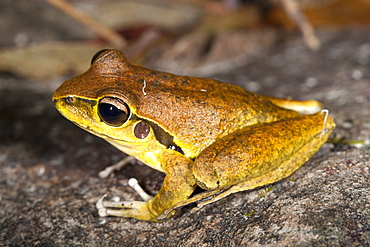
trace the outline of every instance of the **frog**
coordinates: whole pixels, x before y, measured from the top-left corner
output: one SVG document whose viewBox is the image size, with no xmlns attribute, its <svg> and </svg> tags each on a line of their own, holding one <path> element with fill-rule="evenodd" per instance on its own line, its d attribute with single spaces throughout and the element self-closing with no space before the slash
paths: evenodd
<svg viewBox="0 0 370 247">
<path fill-rule="evenodd" d="M 274 97 L 250 92 L 238 85 L 222 82 L 215 79 L 177 75 L 148 68 L 136 64 L 130 63 L 122 51 L 114 49 L 105 49 L 95 54 L 87 71 L 62 83 L 55 91 L 52 98 L 56 108 L 64 117 L 83 129 L 103 139 L 128 155 L 165 174 L 162 185 L 157 194 L 142 201 L 111 201 L 100 199 L 96 204 L 100 217 L 116 216 L 154 222 L 162 222 L 169 219 L 185 205 L 197 203 L 191 212 L 195 211 L 208 204 L 213 203 L 233 193 L 251 190 L 274 183 L 291 175 L 319 150 L 335 127 L 334 120 L 320 102 L 313 100 L 301 101 Z M 202 192 L 194 193 L 195 189 L 200 187 Z"/>
</svg>

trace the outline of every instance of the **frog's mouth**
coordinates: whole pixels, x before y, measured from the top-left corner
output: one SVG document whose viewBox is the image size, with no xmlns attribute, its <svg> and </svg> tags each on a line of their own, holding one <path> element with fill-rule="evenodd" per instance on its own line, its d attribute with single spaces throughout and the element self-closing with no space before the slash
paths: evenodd
<svg viewBox="0 0 370 247">
<path fill-rule="evenodd" d="M 82 129 L 83 129 L 94 135 L 103 139 L 118 149 L 132 156 L 136 156 L 134 155 L 140 152 L 138 151 L 136 151 L 135 144 L 138 145 L 133 141 L 129 141 L 120 139 L 104 134 L 98 132 L 92 129 L 91 127 L 87 126 L 83 126 L 73 121 L 72 121 L 74 124 Z"/>
<path fill-rule="evenodd" d="M 77 126 L 93 134 L 110 142 L 110 140 L 121 143 L 134 143 L 133 141 L 129 141 L 116 138 L 102 133 L 98 132 L 94 130 L 89 126 L 84 126 L 74 121 L 70 121 L 73 123 Z M 129 147 L 129 145 L 126 146 Z"/>
<path fill-rule="evenodd" d="M 91 100 L 72 96 L 66 96 L 68 97 L 54 98 L 53 101 L 56 108 L 62 115 L 73 123 L 77 126 L 99 137 L 107 140 L 111 140 L 112 142 L 123 143 L 133 143 L 133 141 L 129 141 L 117 138 L 95 130 L 91 125 L 92 122 L 96 122 L 101 120 L 97 120 L 94 114 L 94 107 L 96 107 L 97 103 L 95 100 Z M 132 145 L 127 145 L 121 144 L 128 147 Z"/>
</svg>

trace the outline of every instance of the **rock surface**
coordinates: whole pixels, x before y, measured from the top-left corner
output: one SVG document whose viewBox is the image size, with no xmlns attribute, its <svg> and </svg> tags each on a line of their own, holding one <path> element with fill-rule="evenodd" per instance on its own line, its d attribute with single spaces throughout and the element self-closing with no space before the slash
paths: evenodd
<svg viewBox="0 0 370 247">
<path fill-rule="evenodd" d="M 190 207 L 183 208 L 176 216 L 164 223 L 152 223 L 120 218 L 99 218 L 94 204 L 104 193 L 127 200 L 140 199 L 127 185 L 129 177 L 137 177 L 147 190 L 153 193 L 159 188 L 163 175 L 142 165 L 131 165 L 107 179 L 101 179 L 96 176 L 100 170 L 125 156 L 103 141 L 76 127 L 61 116 L 54 108 L 50 99 L 57 84 L 46 85 L 2 74 L 0 80 L 0 245 L 11 246 L 326 246 L 370 246 L 370 151 L 368 146 L 354 148 L 345 143 L 341 145 L 325 144 L 323 148 L 300 169 L 290 177 L 272 185 L 252 191 L 240 192 L 205 207 L 193 214 L 189 214 Z M 254 62 L 240 70 L 217 76 L 220 80 L 236 83 L 256 92 L 282 97 L 290 97 L 301 100 L 318 99 L 329 109 L 337 124 L 333 137 L 359 143 L 368 143 L 370 138 L 370 33 L 365 29 L 354 29 L 335 31 L 328 30 L 318 33 L 324 47 L 318 52 L 309 51 L 298 37 L 279 45 L 265 57 Z"/>
</svg>

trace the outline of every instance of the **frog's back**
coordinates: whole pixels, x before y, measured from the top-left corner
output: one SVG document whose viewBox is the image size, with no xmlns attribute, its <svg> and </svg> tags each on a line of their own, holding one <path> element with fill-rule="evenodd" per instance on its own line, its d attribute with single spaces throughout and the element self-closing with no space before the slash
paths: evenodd
<svg viewBox="0 0 370 247">
<path fill-rule="evenodd" d="M 174 141 L 184 146 L 191 146 L 196 150 L 200 151 L 218 139 L 245 126 L 263 122 L 269 122 L 284 118 L 298 116 L 297 112 L 292 111 L 279 107 L 263 96 L 248 91 L 236 85 L 224 83 L 208 78 L 202 78 L 182 76 L 178 76 L 167 73 L 154 71 L 139 67 L 142 82 L 136 90 L 137 100 L 137 113 L 157 123 L 174 137 Z"/>
</svg>

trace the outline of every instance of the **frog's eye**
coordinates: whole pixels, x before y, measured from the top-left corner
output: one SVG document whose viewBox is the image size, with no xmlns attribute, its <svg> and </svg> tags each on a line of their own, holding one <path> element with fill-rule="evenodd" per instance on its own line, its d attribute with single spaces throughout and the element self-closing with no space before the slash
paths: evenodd
<svg viewBox="0 0 370 247">
<path fill-rule="evenodd" d="M 130 110 L 127 104 L 125 103 L 121 100 L 117 98 L 110 97 L 106 97 L 101 99 L 98 105 L 98 110 L 100 118 L 106 123 L 110 125 L 117 126 L 119 126 L 123 124 L 129 119 L 130 115 Z"/>
<path fill-rule="evenodd" d="M 93 56 L 93 57 L 91 61 L 91 66 L 99 56 L 106 51 L 110 49 L 104 49 L 99 51 Z"/>
</svg>

